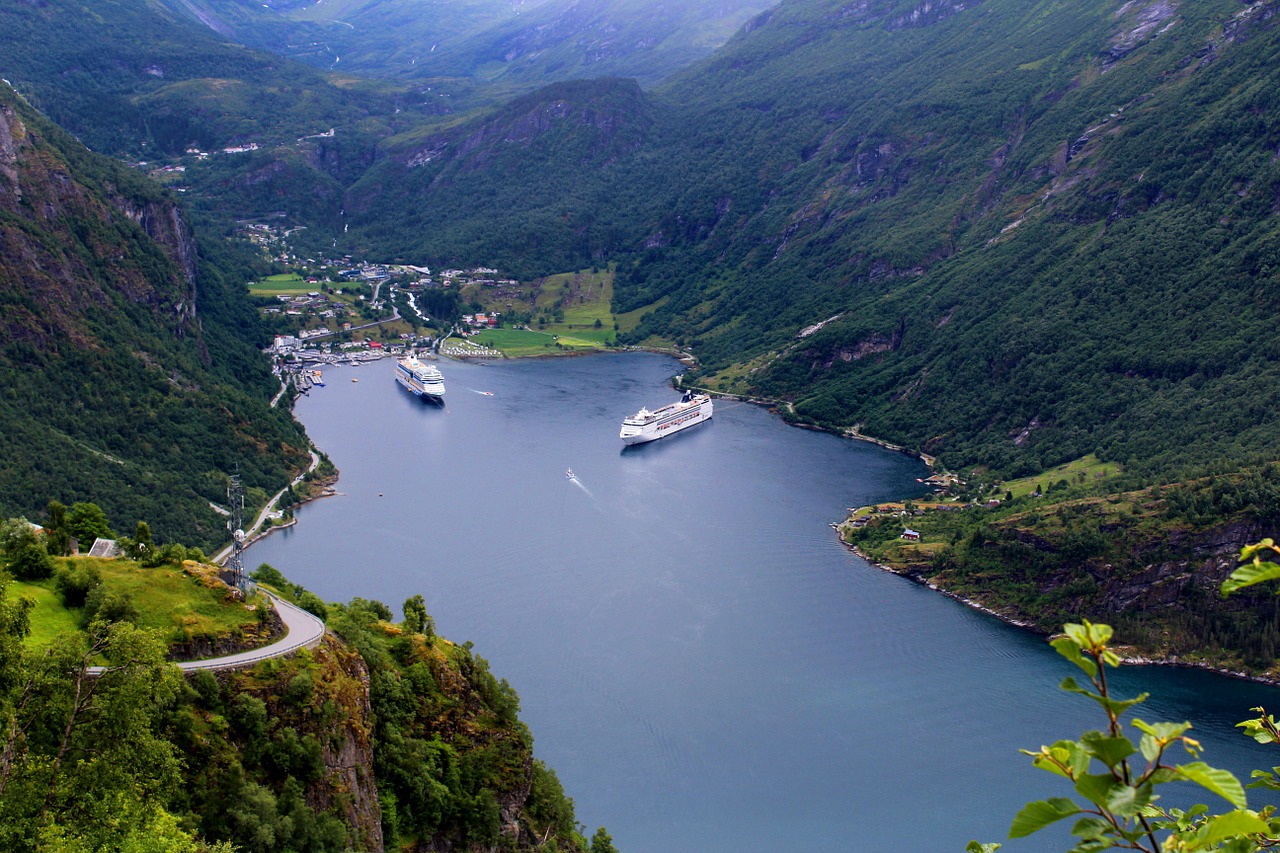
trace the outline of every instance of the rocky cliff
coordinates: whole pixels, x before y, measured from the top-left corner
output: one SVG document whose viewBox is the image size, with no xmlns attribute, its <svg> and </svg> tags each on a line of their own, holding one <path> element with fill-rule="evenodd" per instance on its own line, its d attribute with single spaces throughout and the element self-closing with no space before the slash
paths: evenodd
<svg viewBox="0 0 1280 853">
<path fill-rule="evenodd" d="M 1258 504 L 1226 513 L 1193 516 L 1180 504 L 1178 492 L 1210 491 L 1211 487 L 1193 486 L 1151 490 L 1112 497 L 1047 503 L 1028 511 L 963 510 L 976 517 L 967 522 L 957 513 L 927 513 L 910 522 L 923 531 L 927 544 L 908 543 L 888 534 L 902 531 L 896 518 L 887 521 L 881 534 L 874 525 L 851 533 L 852 540 L 871 557 L 908 576 L 980 606 L 1012 622 L 1046 633 L 1058 631 L 1063 623 L 1083 618 L 1115 625 L 1119 641 L 1130 644 L 1139 656 L 1176 662 L 1207 664 L 1275 679 L 1280 673 L 1276 660 L 1280 645 L 1280 606 L 1272 590 L 1248 590 L 1223 598 L 1220 585 L 1238 565 L 1242 547 L 1280 532 L 1273 509 Z"/>
<path fill-rule="evenodd" d="M 10 87 L 0 84 L 0 384 L 7 390 L 0 402 L 0 507 L 6 516 L 39 516 L 37 497 L 96 501 L 123 530 L 147 519 L 161 541 L 210 547 L 225 537 L 225 525 L 208 504 L 225 496 L 225 482 L 216 473 L 239 465 L 248 485 L 270 492 L 284 485 L 290 467 L 306 464 L 305 437 L 288 412 L 271 410 L 268 403 L 277 386 L 255 346 L 261 320 L 238 295 L 248 274 L 202 249 L 177 199 L 136 171 L 93 153 L 35 110 Z"/>
</svg>

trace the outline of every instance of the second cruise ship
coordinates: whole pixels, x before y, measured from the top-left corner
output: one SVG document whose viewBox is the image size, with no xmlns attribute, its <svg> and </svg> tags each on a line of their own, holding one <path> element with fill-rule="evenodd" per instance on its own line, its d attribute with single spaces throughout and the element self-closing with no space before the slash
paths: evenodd
<svg viewBox="0 0 1280 853">
<path fill-rule="evenodd" d="M 436 366 L 419 361 L 416 356 L 410 355 L 399 360 L 395 373 L 395 380 L 416 396 L 423 397 L 435 402 L 443 402 L 445 387 L 441 372 Z"/>
</svg>

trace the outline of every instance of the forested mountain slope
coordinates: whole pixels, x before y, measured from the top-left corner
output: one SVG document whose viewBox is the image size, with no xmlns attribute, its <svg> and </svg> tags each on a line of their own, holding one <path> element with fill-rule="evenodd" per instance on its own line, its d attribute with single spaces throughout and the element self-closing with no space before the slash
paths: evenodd
<svg viewBox="0 0 1280 853">
<path fill-rule="evenodd" d="M 161 0 L 176 12 L 188 16 L 228 39 L 330 70 L 384 77 L 428 80 L 449 90 L 449 79 L 462 78 L 490 82 L 494 98 L 506 91 L 524 91 L 561 80 L 626 75 L 650 84 L 711 53 L 752 16 L 772 5 L 768 0 L 686 0 L 676 3 L 647 0 L 330 0 L 321 3 L 281 0 L 265 4 L 252 0 Z"/>
<path fill-rule="evenodd" d="M 412 76 L 437 75 L 472 77 L 527 88 L 563 80 L 613 76 L 634 78 L 649 85 L 706 56 L 729 39 L 745 21 L 772 5 L 768 0 L 684 0 L 680 2 L 656 2 L 652 0 L 549 0 L 533 9 L 500 23 L 457 43 L 420 55 L 411 70 Z"/>
<path fill-rule="evenodd" d="M 267 404 L 278 385 L 253 343 L 263 343 L 258 318 L 240 297 L 247 268 L 232 257 L 226 245 L 197 243 L 177 204 L 149 181 L 111 160 L 92 154 L 29 107 L 7 87 L 0 87 L 0 389 L 0 507 L 6 517 L 26 514 L 34 520 L 50 499 L 96 501 L 114 519 L 147 520 L 162 541 L 209 546 L 226 540 L 224 521 L 207 502 L 225 499 L 227 475 L 238 467 L 248 487 L 273 491 L 285 485 L 290 471 L 307 463 L 307 439 L 286 408 L 272 409 Z"/>
<path fill-rule="evenodd" d="M 617 310 L 662 303 L 631 337 L 658 334 L 690 347 L 703 362 L 702 380 L 729 389 L 794 400 L 797 416 L 830 425 L 850 425 L 961 464 L 983 463 L 1013 474 L 1093 451 L 1159 476 L 1252 463 L 1270 454 L 1277 368 L 1269 325 L 1274 299 L 1276 174 L 1277 0 L 1080 0 L 789 0 L 755 18 L 715 54 L 651 92 L 620 79 L 556 83 L 480 115 L 428 122 L 429 104 L 347 97 L 317 77 L 273 89 L 293 125 L 312 108 L 339 132 L 320 141 L 285 139 L 239 161 L 188 173 L 194 196 L 235 214 L 283 211 L 315 237 L 379 259 L 496 264 L 528 276 L 591 263 L 618 263 Z M 187 87 L 151 76 L 144 51 L 109 38 L 102 53 L 133 82 L 115 82 L 105 99 L 161 120 L 155 105 Z M 202 70 L 191 87 L 222 93 L 209 103 L 281 136 L 223 96 L 252 83 L 213 84 Z M 28 53 L 31 79 L 55 92 L 69 80 L 63 59 L 43 65 Z M 102 120 L 69 100 L 64 108 L 87 126 Z M 88 20 L 56 0 L 41 13 Z M 113 7 L 140 14 L 137 0 L 115 0 Z M 248 93 L 243 104 L 274 104 Z M 30 7 L 16 21 L 33 27 Z"/>
<path fill-rule="evenodd" d="M 1210 459 L 1238 461 L 1270 452 L 1274 435 L 1263 412 L 1275 402 L 1276 354 L 1266 330 L 1273 311 L 1277 136 L 1275 4 L 986 1 L 982 3 L 786 3 L 665 94 L 678 104 L 684 135 L 660 134 L 676 200 L 621 286 L 623 309 L 672 294 L 652 325 L 690 344 L 715 372 L 769 350 L 737 386 L 796 398 L 798 412 L 827 423 L 864 423 L 865 429 L 956 461 L 983 461 L 1025 471 L 1090 451 L 1164 471 Z M 824 328 L 799 339 L 803 329 L 834 317 Z"/>
<path fill-rule="evenodd" d="M 704 363 L 703 379 L 729 389 L 794 399 L 799 416 L 834 425 L 862 424 L 865 431 L 965 464 L 980 462 L 1014 474 L 1092 451 L 1152 472 L 1246 463 L 1268 455 L 1276 433 L 1267 420 L 1278 372 L 1269 330 L 1275 261 L 1277 36 L 1275 1 L 984 0 L 980 2 L 790 0 L 755 19 L 713 57 L 654 91 L 603 112 L 591 101 L 605 89 L 544 89 L 517 106 L 439 134 L 392 139 L 384 160 L 348 191 L 353 248 L 427 258 L 523 259 L 523 269 L 610 260 L 620 262 L 616 309 L 632 310 L 668 298 L 632 338 L 659 333 L 690 347 Z M 516 199 L 495 215 L 492 199 Z"/>
<path fill-rule="evenodd" d="M 160 0 L 178 13 L 188 15 L 222 36 L 245 45 L 297 59 L 317 67 L 373 76 L 391 77 L 412 72 L 417 63 L 439 49 L 458 46 L 465 39 L 505 23 L 537 7 L 547 0 L 329 0 L 320 4 L 311 0 L 273 0 L 264 4 L 258 0 Z"/>
<path fill-rule="evenodd" d="M 438 264 L 488 263 L 520 275 L 542 275 L 577 267 L 590 258 L 601 259 L 628 248 L 630 239 L 614 225 L 620 213 L 604 181 L 619 161 L 634 157 L 649 136 L 654 120 L 646 98 L 636 82 L 621 78 L 557 83 L 513 101 L 487 115 L 431 133 L 389 140 L 383 157 L 345 192 L 344 206 L 352 233 L 343 242 L 371 256 L 428 258 Z"/>
<path fill-rule="evenodd" d="M 64 0 L 45 0 L 39 3 L 0 3 L 0 76 L 8 80 L 38 108 L 98 152 L 144 159 L 176 154 L 191 146 L 206 149 L 251 142 L 269 144 L 326 131 L 335 126 L 356 127 L 376 116 L 380 122 L 392 122 L 399 111 L 440 110 L 438 103 L 425 108 L 419 94 L 352 78 L 327 77 L 307 66 L 233 43 L 181 13 L 149 0 L 101 0 L 90 5 Z"/>
</svg>

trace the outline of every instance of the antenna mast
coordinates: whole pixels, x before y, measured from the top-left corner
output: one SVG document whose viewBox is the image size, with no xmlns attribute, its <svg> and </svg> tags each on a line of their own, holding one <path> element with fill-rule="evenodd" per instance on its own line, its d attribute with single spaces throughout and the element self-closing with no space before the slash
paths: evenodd
<svg viewBox="0 0 1280 853">
<path fill-rule="evenodd" d="M 237 473 L 230 475 L 227 494 L 230 516 L 227 524 L 233 539 L 233 549 L 226 566 L 231 573 L 236 587 L 244 588 L 244 571 L 240 555 L 245 543 L 245 534 L 243 528 L 244 491 L 237 464 Z"/>
</svg>

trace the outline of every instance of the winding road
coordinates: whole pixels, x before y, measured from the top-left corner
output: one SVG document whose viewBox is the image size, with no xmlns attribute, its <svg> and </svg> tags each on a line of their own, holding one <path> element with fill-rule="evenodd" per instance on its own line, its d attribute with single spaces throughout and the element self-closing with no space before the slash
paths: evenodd
<svg viewBox="0 0 1280 853">
<path fill-rule="evenodd" d="M 325 623 L 314 615 L 279 597 L 263 590 L 263 594 L 268 596 L 287 629 L 285 636 L 270 645 L 235 654 L 202 660 L 177 662 L 178 668 L 184 672 L 200 670 L 219 670 L 240 668 L 271 658 L 287 656 L 303 648 L 315 648 L 321 641 L 325 632 Z M 101 675 L 112 667 L 95 666 L 86 669 L 89 675 Z"/>
</svg>

